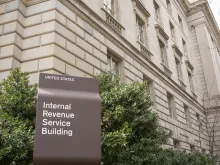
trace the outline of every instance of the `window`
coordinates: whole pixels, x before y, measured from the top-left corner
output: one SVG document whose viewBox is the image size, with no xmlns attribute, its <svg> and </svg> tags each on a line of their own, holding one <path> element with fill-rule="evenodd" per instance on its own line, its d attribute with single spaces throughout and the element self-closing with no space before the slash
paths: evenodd
<svg viewBox="0 0 220 165">
<path fill-rule="evenodd" d="M 195 146 L 194 145 L 190 145 L 190 149 L 192 153 L 193 152 L 195 151 Z"/>
<path fill-rule="evenodd" d="M 175 42 L 175 30 L 173 25 L 170 21 L 170 26 L 171 36 L 171 40 L 172 38 Z"/>
<path fill-rule="evenodd" d="M 144 82 L 146 85 L 148 89 L 150 96 L 151 100 L 154 101 L 155 100 L 154 89 L 153 81 L 149 78 L 146 76 L 144 76 Z"/>
<path fill-rule="evenodd" d="M 174 97 L 169 93 L 167 93 L 167 96 L 168 106 L 170 118 L 171 117 L 176 119 L 176 115 L 175 102 Z"/>
<path fill-rule="evenodd" d="M 171 4 L 170 0 L 166 0 L 167 8 L 169 13 L 172 14 L 172 11 Z"/>
<path fill-rule="evenodd" d="M 166 51 L 165 44 L 160 40 L 159 39 L 160 52 L 162 61 L 162 65 L 163 64 L 167 67 L 168 67 L 168 63 Z"/>
<path fill-rule="evenodd" d="M 118 76 L 119 76 L 119 67 L 118 60 L 117 60 L 113 57 L 110 55 L 108 55 L 107 58 L 108 62 L 107 60 L 107 67 L 108 71 L 109 71 Z M 110 54 L 109 51 L 108 54 Z"/>
<path fill-rule="evenodd" d="M 182 80 L 182 75 L 181 62 L 180 63 L 179 59 L 175 58 L 176 67 L 178 79 L 181 80 Z"/>
<path fill-rule="evenodd" d="M 115 15 L 115 0 L 104 0 L 104 8 L 108 13 L 114 17 Z"/>
<path fill-rule="evenodd" d="M 175 139 L 173 139 L 173 144 L 175 149 L 180 150 L 181 149 L 180 146 L 180 141 L 179 141 Z"/>
<path fill-rule="evenodd" d="M 158 4 L 154 1 L 155 14 L 155 18 L 160 22 L 160 8 Z"/>
<path fill-rule="evenodd" d="M 137 33 L 137 37 L 138 41 L 142 43 L 143 45 L 144 41 L 144 21 L 142 20 L 141 19 L 136 13 L 136 23 Z"/>
<path fill-rule="evenodd" d="M 195 93 L 194 92 L 194 87 L 192 75 L 188 70 L 188 76 L 190 88 L 191 92 Z"/>
<path fill-rule="evenodd" d="M 186 43 L 182 38 L 183 49 L 185 57 L 186 55 L 187 57 L 187 50 Z"/>
<path fill-rule="evenodd" d="M 184 105 L 184 109 L 186 118 L 186 125 L 191 128 L 192 126 L 191 122 L 190 115 L 189 107 L 186 105 Z"/>
<path fill-rule="evenodd" d="M 202 123 L 200 117 L 201 116 L 197 113 L 196 112 L 196 116 L 199 129 L 200 133 L 202 131 L 201 126 L 202 128 Z"/>
<path fill-rule="evenodd" d="M 178 14 L 178 18 L 179 24 L 181 29 L 183 30 L 183 23 L 181 18 Z"/>
</svg>

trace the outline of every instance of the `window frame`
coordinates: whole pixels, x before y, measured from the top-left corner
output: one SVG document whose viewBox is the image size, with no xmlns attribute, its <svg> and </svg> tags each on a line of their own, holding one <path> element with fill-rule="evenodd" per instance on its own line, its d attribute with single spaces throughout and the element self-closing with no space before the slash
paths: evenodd
<svg viewBox="0 0 220 165">
<path fill-rule="evenodd" d="M 117 0 L 103 0 L 103 7 L 106 11 L 108 13 L 113 17 L 115 18 L 116 16 L 117 11 L 116 10 L 116 2 Z M 113 9 L 111 9 L 107 6 L 109 6 L 109 1 L 111 2 L 111 7 L 113 7 Z M 106 2 L 108 3 L 105 3 Z"/>
<path fill-rule="evenodd" d="M 173 58 L 175 58 L 175 62 L 176 66 L 177 76 L 180 81 L 183 81 L 183 77 L 182 70 L 181 60 L 176 57 Z"/>
<path fill-rule="evenodd" d="M 172 10 L 171 1 L 170 0 L 166 0 L 166 3 L 168 11 L 172 16 Z"/>
<path fill-rule="evenodd" d="M 145 23 L 141 17 L 136 13 L 136 35 L 137 39 L 141 44 L 145 45 L 146 44 L 145 39 L 146 34 L 145 33 Z M 142 39 L 139 38 L 139 28 L 137 27 L 139 27 L 142 26 L 141 31 L 141 37 Z M 138 24 L 139 23 L 141 24 Z M 138 26 L 139 25 L 141 26 Z"/>
<path fill-rule="evenodd" d="M 160 39 L 158 39 L 160 50 L 161 60 L 163 65 L 165 65 L 168 69 L 169 67 L 168 60 L 166 48 L 166 44 L 164 44 L 164 42 Z"/>
<path fill-rule="evenodd" d="M 189 83 L 190 91 L 194 93 L 195 93 L 195 89 L 193 81 L 192 71 L 191 73 L 188 69 L 187 72 Z"/>
<path fill-rule="evenodd" d="M 192 124 L 190 114 L 190 110 L 189 105 L 188 107 L 185 103 L 184 105 L 184 109 L 186 120 L 186 125 L 190 128 L 192 128 Z"/>
<path fill-rule="evenodd" d="M 170 30 L 171 34 L 171 38 L 173 41 L 177 41 L 176 40 L 175 27 L 174 26 L 171 22 L 170 20 L 169 22 Z"/>
<path fill-rule="evenodd" d="M 160 7 L 158 3 L 154 0 L 153 3 L 154 3 L 155 17 L 156 20 L 161 23 L 160 14 Z"/>
<path fill-rule="evenodd" d="M 173 139 L 173 145 L 174 149 L 179 150 L 181 149 L 180 141 L 176 139 Z"/>
<path fill-rule="evenodd" d="M 170 117 L 174 119 L 177 119 L 176 108 L 175 103 L 175 99 L 173 95 L 168 92 L 167 93 L 167 100 L 169 113 Z"/>
<path fill-rule="evenodd" d="M 183 32 L 184 29 L 183 26 L 183 22 L 182 18 L 178 15 L 178 20 L 180 28 Z"/>
<path fill-rule="evenodd" d="M 187 58 L 188 56 L 187 46 L 185 40 L 182 38 L 183 52 L 183 53 Z"/>
<path fill-rule="evenodd" d="M 121 74 L 120 69 L 120 65 L 119 67 L 120 63 L 119 65 L 120 61 L 109 51 L 107 51 L 107 69 L 108 71 L 116 76 L 120 77 L 120 72 Z M 116 72 L 113 71 L 113 66 L 112 68 L 113 64 L 112 66 L 113 61 L 116 65 L 115 64 L 116 68 Z M 110 60 L 110 69 L 109 69 L 108 65 L 109 67 L 109 58 Z"/>
</svg>

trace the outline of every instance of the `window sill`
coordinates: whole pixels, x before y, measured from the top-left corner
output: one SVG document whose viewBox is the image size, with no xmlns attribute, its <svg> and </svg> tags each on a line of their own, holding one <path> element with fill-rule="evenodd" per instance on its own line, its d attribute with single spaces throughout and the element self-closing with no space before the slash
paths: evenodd
<svg viewBox="0 0 220 165">
<path fill-rule="evenodd" d="M 194 91 L 191 90 L 192 95 L 195 100 L 197 100 L 198 96 L 197 95 Z"/>
<path fill-rule="evenodd" d="M 120 34 L 122 35 L 124 29 L 125 29 L 116 19 L 103 8 L 100 9 L 104 12 L 104 18 L 107 24 L 108 24 L 116 31 Z"/>
<path fill-rule="evenodd" d="M 164 71 L 164 73 L 167 77 L 171 78 L 172 72 L 170 70 L 165 64 L 161 63 L 163 67 Z"/>
<path fill-rule="evenodd" d="M 183 79 L 182 81 L 179 77 L 178 79 L 180 84 L 180 87 L 184 90 L 186 90 L 186 86 L 187 87 L 183 81 Z"/>
<path fill-rule="evenodd" d="M 141 53 L 146 57 L 149 59 L 151 59 L 152 54 L 153 55 L 140 41 L 137 41 L 138 48 Z"/>
</svg>

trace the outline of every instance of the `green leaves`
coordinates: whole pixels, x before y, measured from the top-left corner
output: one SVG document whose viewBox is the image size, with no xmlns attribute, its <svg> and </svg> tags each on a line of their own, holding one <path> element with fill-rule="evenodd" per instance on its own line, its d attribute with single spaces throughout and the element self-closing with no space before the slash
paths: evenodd
<svg viewBox="0 0 220 165">
<path fill-rule="evenodd" d="M 144 83 L 135 82 L 131 84 L 124 84 L 120 83 L 119 79 L 113 75 L 106 73 L 98 76 L 101 100 L 102 124 L 102 161 L 104 165 L 215 165 L 215 159 L 207 155 L 198 152 L 194 153 L 187 153 L 179 151 L 167 150 L 162 149 L 161 145 L 168 143 L 168 139 L 171 135 L 171 133 L 167 131 L 159 125 L 157 116 L 152 109 L 152 103 L 147 89 Z"/>
<path fill-rule="evenodd" d="M 157 115 L 151 110 L 152 104 L 148 91 L 144 83 L 140 83 L 136 82 L 132 84 L 121 84 L 119 80 L 112 75 L 107 73 L 108 74 L 102 74 L 98 77 L 99 79 L 99 86 L 101 99 L 102 118 L 102 160 L 105 165 L 121 164 L 125 165 L 125 164 L 129 165 L 133 164 L 137 165 L 141 165 L 150 162 L 151 157 L 151 153 L 155 152 L 162 149 L 161 145 L 165 143 L 169 134 L 168 132 L 167 132 L 159 126 L 158 121 Z"/>
<path fill-rule="evenodd" d="M 0 111 L 0 164 L 15 165 L 26 165 L 32 162 L 33 149 L 34 133 L 34 127 L 35 111 L 36 101 L 37 85 L 29 85 L 28 75 L 27 73 L 23 73 L 17 68 L 11 71 L 10 74 L 0 85 L 0 93 L 1 91 L 0 100 L 0 104 L 2 108 Z"/>
</svg>

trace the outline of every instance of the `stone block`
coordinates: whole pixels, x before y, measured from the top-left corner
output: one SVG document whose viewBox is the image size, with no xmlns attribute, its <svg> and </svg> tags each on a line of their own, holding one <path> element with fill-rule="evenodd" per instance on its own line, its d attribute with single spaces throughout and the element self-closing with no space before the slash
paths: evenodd
<svg viewBox="0 0 220 165">
<path fill-rule="evenodd" d="M 95 76 L 100 74 L 102 71 L 96 68 L 94 68 L 94 74 Z"/>
<path fill-rule="evenodd" d="M 38 72 L 36 73 L 30 73 L 29 76 L 29 82 L 30 84 L 34 84 L 37 83 L 38 85 L 39 81 L 39 73 Z"/>
<path fill-rule="evenodd" d="M 0 37 L 3 33 L 3 25 L 1 25 L 0 28 Z"/>
<path fill-rule="evenodd" d="M 19 35 L 15 34 L 15 44 L 18 48 L 23 49 L 23 40 Z"/>
<path fill-rule="evenodd" d="M 10 71 L 3 71 L 5 72 L 0 72 L 0 83 L 3 79 L 7 78 L 10 73 Z"/>
<path fill-rule="evenodd" d="M 24 71 L 29 72 L 37 72 L 38 70 L 38 60 L 33 60 L 35 61 L 30 61 L 21 63 L 21 71 L 26 72 Z"/>
<path fill-rule="evenodd" d="M 16 31 L 16 26 L 17 22 L 15 21 L 16 22 L 12 22 L 4 25 L 3 32 L 4 35 L 10 33 L 12 33 Z"/>
<path fill-rule="evenodd" d="M 12 34 L 5 35 L 0 37 L 0 48 L 2 46 L 6 46 L 14 43 L 15 42 L 15 38 L 16 34 L 14 33 L 10 33 Z"/>
<path fill-rule="evenodd" d="M 41 21 L 42 15 L 40 14 L 36 15 L 30 17 L 27 17 L 25 20 L 24 26 L 27 27 L 33 26 L 36 25 L 41 24 Z"/>
<path fill-rule="evenodd" d="M 23 47 L 24 51 L 26 49 L 34 48 L 40 46 L 40 36 L 35 36 L 37 37 L 34 37 L 23 40 Z"/>
<path fill-rule="evenodd" d="M 11 56 L 10 58 L 2 59 L 0 61 L 0 71 L 3 71 L 8 70 L 12 68 L 13 59 Z"/>
<path fill-rule="evenodd" d="M 93 36 L 101 42 L 105 44 L 105 38 L 102 34 L 97 31 L 98 30 L 93 29 Z"/>
<path fill-rule="evenodd" d="M 13 45 L 9 45 L 9 46 L 2 47 L 0 52 L 1 52 L 0 54 L 0 58 L 4 58 L 14 56 L 16 59 L 21 60 L 21 51 L 17 46 Z"/>
<path fill-rule="evenodd" d="M 40 14 L 38 13 L 42 13 L 55 9 L 57 0 L 52 0 L 48 1 L 37 4 L 27 7 L 26 12 L 26 16 L 30 16 Z"/>
<path fill-rule="evenodd" d="M 99 59 L 105 63 L 107 63 L 107 55 L 98 50 L 99 49 L 93 48 L 93 52 L 94 56 L 95 56 Z"/>
<path fill-rule="evenodd" d="M 9 2 L 6 4 L 5 12 L 6 11 L 8 13 L 12 11 L 18 10 L 19 5 L 19 1 L 17 0 Z"/>
<path fill-rule="evenodd" d="M 18 11 L 13 11 L 15 12 L 6 13 L 2 15 L 0 15 L 0 25 L 15 21 L 17 20 L 18 15 Z"/>
<path fill-rule="evenodd" d="M 49 58 L 40 59 L 39 62 L 39 70 L 42 71 L 40 70 L 45 70 L 54 69 L 59 71 L 60 72 L 65 73 L 65 63 L 62 61 L 56 58 L 52 57 L 47 57 Z"/>
<path fill-rule="evenodd" d="M 113 43 L 107 39 L 106 38 L 106 43 L 107 47 L 108 47 L 116 53 L 118 54 L 116 55 L 118 55 L 122 58 L 124 58 L 125 55 L 123 51 L 117 46 Z"/>
<path fill-rule="evenodd" d="M 71 31 L 67 29 L 63 26 L 60 24 L 56 22 L 56 32 L 62 36 L 63 36 L 67 39 L 74 43 L 75 43 L 76 38 L 75 34 L 71 32 Z"/>
<path fill-rule="evenodd" d="M 99 60 L 88 53 L 86 53 L 85 58 L 86 61 L 94 66 L 98 68 L 101 68 L 101 62 Z"/>
<path fill-rule="evenodd" d="M 5 13 L 5 9 L 6 3 L 2 4 L 0 6 L 0 15 Z"/>
<path fill-rule="evenodd" d="M 54 21 L 50 22 L 42 24 L 41 23 L 40 30 L 40 34 L 48 33 L 54 31 L 55 31 L 56 22 Z"/>
<path fill-rule="evenodd" d="M 73 76 L 82 77 L 86 76 L 85 75 L 85 73 L 78 69 L 70 65 L 66 64 L 66 74 Z"/>
<path fill-rule="evenodd" d="M 54 54 L 55 45 L 46 45 L 48 46 L 44 46 L 40 47 L 27 50 L 22 51 L 22 61 L 26 61 L 33 60 L 46 57 L 54 55 L 55 53 Z"/>
<path fill-rule="evenodd" d="M 101 49 L 100 49 L 103 53 L 107 54 L 107 47 L 105 45 L 101 44 Z"/>
<path fill-rule="evenodd" d="M 85 40 L 91 44 L 92 45 L 99 49 L 102 48 L 100 46 L 100 42 L 97 40 L 92 36 L 87 33 L 85 33 Z"/>
<path fill-rule="evenodd" d="M 76 14 L 73 12 L 68 8 L 58 1 L 57 0 L 57 5 L 56 6 L 57 10 L 69 19 L 73 21 L 74 23 L 76 20 Z"/>
<path fill-rule="evenodd" d="M 107 64 L 102 62 L 101 63 L 101 70 L 103 71 L 107 71 Z"/>
<path fill-rule="evenodd" d="M 46 71 L 41 71 L 41 73 L 43 73 L 54 74 L 63 75 L 59 72 L 54 70 L 48 70 Z"/>
<path fill-rule="evenodd" d="M 92 75 L 93 75 L 93 66 L 92 66 L 86 62 L 78 58 L 76 60 L 76 66 L 82 70 Z"/>
<path fill-rule="evenodd" d="M 87 23 L 82 19 L 79 17 L 77 17 L 77 24 L 91 35 L 93 35 L 93 28 Z"/>
<path fill-rule="evenodd" d="M 57 21 L 64 26 L 66 26 L 67 22 L 67 21 L 66 17 L 61 14 L 60 13 L 56 11 L 55 16 Z"/>
<path fill-rule="evenodd" d="M 75 64 L 76 59 L 75 56 L 63 49 L 55 45 L 55 51 L 54 49 L 55 55 L 56 57 L 69 64 L 74 66 Z"/>
<path fill-rule="evenodd" d="M 54 32 L 46 34 L 45 34 L 41 36 L 41 46 L 44 45 L 52 44 L 55 43 L 60 46 L 64 48 L 65 48 L 66 41 L 63 37 L 58 34 Z"/>
<path fill-rule="evenodd" d="M 126 68 L 124 71 L 125 76 L 132 80 L 132 82 L 135 78 L 135 75 L 128 70 Z"/>
<path fill-rule="evenodd" d="M 42 21 L 43 23 L 53 21 L 55 21 L 56 17 L 56 16 L 55 12 L 56 14 L 56 10 L 51 10 L 53 11 L 49 11 L 47 12 L 42 14 Z"/>
<path fill-rule="evenodd" d="M 29 37 L 35 36 L 40 34 L 41 30 L 41 25 L 37 25 L 35 26 L 29 27 L 24 29 L 24 38 Z"/>
<path fill-rule="evenodd" d="M 79 57 L 83 59 L 85 58 L 85 54 L 84 50 L 83 50 L 77 46 L 68 41 L 67 40 L 67 44 L 66 49 L 70 52 Z"/>
<path fill-rule="evenodd" d="M 92 53 L 92 46 L 80 38 L 78 37 L 77 36 L 76 41 L 77 45 L 90 53 Z"/>
<path fill-rule="evenodd" d="M 85 36 L 84 32 L 85 34 L 84 30 L 83 30 L 78 26 L 74 23 L 69 20 L 67 20 L 67 28 L 71 31 L 75 33 L 77 35 L 83 38 L 84 38 L 84 34 Z"/>
</svg>

